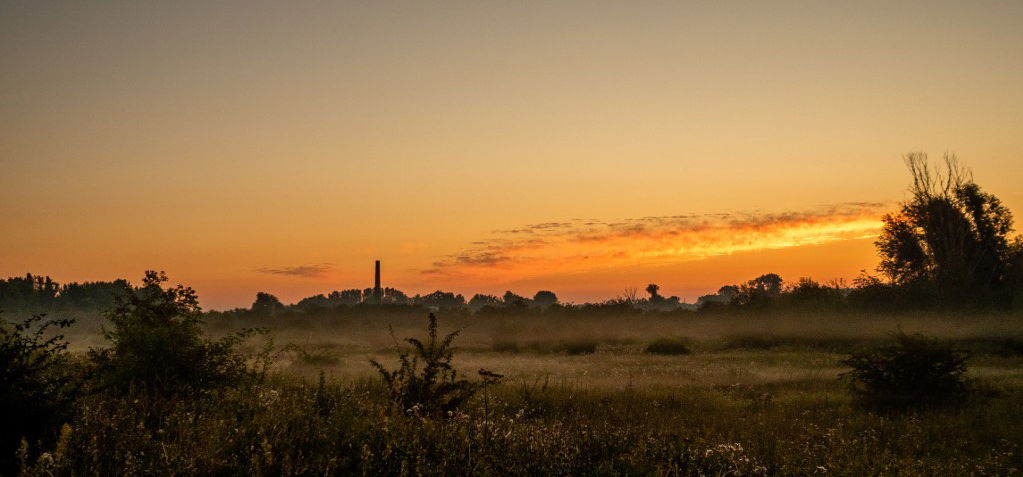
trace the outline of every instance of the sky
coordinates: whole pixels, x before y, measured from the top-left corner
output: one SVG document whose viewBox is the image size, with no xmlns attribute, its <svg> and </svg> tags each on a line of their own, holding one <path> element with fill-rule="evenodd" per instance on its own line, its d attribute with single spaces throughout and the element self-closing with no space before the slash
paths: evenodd
<svg viewBox="0 0 1023 477">
<path fill-rule="evenodd" d="M 205 308 L 249 306 L 258 290 L 273 293 L 286 302 L 337 289 L 370 287 L 374 260 L 383 260 L 384 284 L 415 294 L 441 289 L 460 293 L 553 290 L 564 300 L 579 302 L 613 297 L 650 283 L 690 301 L 719 287 L 773 271 L 786 278 L 849 279 L 877 265 L 872 243 L 884 214 L 906 198 L 909 177 L 901 158 L 908 152 L 954 153 L 972 169 L 977 182 L 1018 213 L 1023 207 L 1023 3 L 1017 1 L 827 2 L 374 1 L 370 2 L 132 2 L 78 0 L 62 2 L 4 1 L 0 11 L 0 277 L 37 273 L 62 281 L 140 279 L 146 269 L 166 270 L 172 281 L 196 287 Z"/>
</svg>

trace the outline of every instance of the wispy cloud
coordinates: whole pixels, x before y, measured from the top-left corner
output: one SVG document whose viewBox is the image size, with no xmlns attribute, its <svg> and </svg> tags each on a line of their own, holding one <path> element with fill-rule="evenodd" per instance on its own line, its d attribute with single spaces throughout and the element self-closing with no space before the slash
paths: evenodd
<svg viewBox="0 0 1023 477">
<path fill-rule="evenodd" d="M 421 273 L 429 275 L 470 277 L 479 276 L 511 279 L 555 273 L 569 273 L 623 265 L 683 262 L 736 253 L 812 245 L 876 236 L 880 228 L 880 216 L 891 204 L 858 202 L 826 206 L 811 210 L 780 213 L 731 213 L 696 215 L 652 216 L 614 221 L 586 219 L 536 224 L 492 232 L 490 237 L 472 242 L 463 251 L 443 257 Z"/>
<path fill-rule="evenodd" d="M 262 267 L 255 270 L 262 273 L 277 275 L 310 278 L 319 277 L 332 268 L 331 264 L 325 263 L 321 264 L 274 268 L 270 267 Z"/>
</svg>

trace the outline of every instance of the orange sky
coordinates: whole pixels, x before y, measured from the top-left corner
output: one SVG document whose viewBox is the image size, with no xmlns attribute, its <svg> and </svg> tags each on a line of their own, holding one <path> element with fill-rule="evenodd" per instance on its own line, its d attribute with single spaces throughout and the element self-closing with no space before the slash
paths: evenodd
<svg viewBox="0 0 1023 477">
<path fill-rule="evenodd" d="M 602 2 L 153 2 L 3 2 L 0 11 L 0 208 L 0 276 L 42 273 L 61 281 L 140 277 L 145 268 L 165 269 L 173 279 L 197 288 L 206 307 L 247 306 L 257 291 L 269 291 L 288 301 L 333 289 L 370 286 L 373 259 L 383 259 L 386 284 L 414 293 L 444 290 L 531 293 L 543 287 L 575 301 L 608 297 L 653 281 L 686 299 L 773 270 L 788 279 L 850 277 L 876 264 L 870 244 L 880 213 L 904 197 L 907 178 L 900 156 L 909 151 L 954 152 L 973 169 L 977 182 L 1018 212 L 1023 206 L 1023 5 L 1018 2 Z"/>
</svg>

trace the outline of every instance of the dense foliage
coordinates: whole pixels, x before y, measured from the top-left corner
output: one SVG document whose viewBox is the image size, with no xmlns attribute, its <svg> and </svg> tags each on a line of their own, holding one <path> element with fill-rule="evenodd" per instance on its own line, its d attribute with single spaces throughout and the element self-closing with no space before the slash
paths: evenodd
<svg viewBox="0 0 1023 477">
<path fill-rule="evenodd" d="M 91 351 L 90 359 L 97 364 L 102 388 L 115 388 L 121 393 L 136 389 L 151 395 L 165 397 L 182 394 L 194 394 L 233 384 L 245 376 L 248 370 L 244 357 L 233 349 L 248 332 L 226 336 L 216 341 L 203 337 L 200 325 L 202 313 L 194 289 L 182 286 L 163 288 L 162 284 L 167 281 L 166 274 L 148 271 L 139 289 L 127 288 L 108 317 L 113 328 L 105 333 L 111 347 Z"/>
<path fill-rule="evenodd" d="M 692 351 L 686 340 L 681 338 L 663 338 L 652 341 L 644 348 L 644 352 L 651 354 L 668 355 L 683 355 L 690 354 Z"/>
<path fill-rule="evenodd" d="M 941 344 L 937 340 L 918 334 L 907 334 L 900 331 L 894 337 L 894 342 L 869 350 L 854 353 L 842 363 L 853 369 L 844 375 L 849 381 L 851 391 L 860 402 L 870 407 L 882 409 L 902 409 L 911 407 L 944 405 L 960 403 L 967 395 L 968 389 L 965 379 L 966 364 L 970 354 Z"/>
<path fill-rule="evenodd" d="M 70 325 L 70 321 L 44 320 L 40 315 L 11 325 L 0 320 L 0 424 L 0 454 L 0 475 L 12 470 L 13 462 L 13 450 L 23 438 L 34 443 L 46 437 L 73 415 L 74 403 L 78 396 L 78 388 L 69 365 L 72 361 L 65 351 L 67 345 L 61 334 L 48 334 L 50 328 L 65 328 Z"/>
<path fill-rule="evenodd" d="M 972 179 L 968 170 L 960 167 L 954 156 L 946 156 L 944 172 L 932 169 L 925 154 L 909 154 L 905 160 L 912 174 L 911 199 L 903 204 L 899 212 L 883 216 L 884 227 L 876 245 L 882 260 L 878 269 L 895 284 L 905 285 L 920 281 L 933 284 L 936 298 L 948 302 L 987 303 L 994 302 L 1008 304 L 1020 284 L 1019 266 L 1023 251 L 1023 244 L 1018 237 L 1012 238 L 1013 216 L 995 195 L 983 192 Z"/>
<path fill-rule="evenodd" d="M 264 384 L 192 400 L 178 400 L 171 409 L 156 409 L 145 397 L 131 396 L 92 401 L 45 456 L 26 459 L 25 475 L 419 475 L 1010 475 L 1021 466 L 1019 443 L 1023 441 L 1023 430 L 1017 424 L 1021 394 L 1017 390 L 985 407 L 887 416 L 858 411 L 841 404 L 841 390 L 827 385 L 760 386 L 749 388 L 599 391 L 559 385 L 526 391 L 519 386 L 495 386 L 488 402 L 473 399 L 449 419 L 400 413 L 377 382 L 329 382 L 325 385 L 278 378 Z"/>
</svg>

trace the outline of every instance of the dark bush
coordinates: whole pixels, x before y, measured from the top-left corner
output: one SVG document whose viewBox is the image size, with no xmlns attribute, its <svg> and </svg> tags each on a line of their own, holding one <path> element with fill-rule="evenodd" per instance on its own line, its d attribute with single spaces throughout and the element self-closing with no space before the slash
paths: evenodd
<svg viewBox="0 0 1023 477">
<path fill-rule="evenodd" d="M 180 285 L 165 289 L 160 285 L 168 279 L 163 273 L 147 271 L 141 289 L 128 289 L 109 316 L 113 329 L 104 333 L 111 344 L 110 348 L 90 351 L 90 358 L 97 364 L 101 387 L 118 392 L 139 391 L 159 397 L 200 393 L 234 384 L 248 374 L 248 368 L 244 356 L 235 351 L 236 346 L 248 332 L 232 335 L 214 341 L 203 338 L 200 326 L 201 311 L 195 290 Z"/>
<path fill-rule="evenodd" d="M 502 376 L 483 369 L 478 372 L 482 380 L 473 382 L 460 377 L 451 364 L 453 357 L 452 341 L 460 333 L 456 331 L 441 338 L 438 335 L 437 317 L 431 312 L 428 317 L 428 338 L 425 343 L 417 338 L 406 338 L 406 342 L 413 346 L 411 351 L 398 349 L 400 367 L 391 372 L 374 359 L 369 362 L 378 370 L 388 388 L 392 401 L 404 411 L 425 415 L 445 415 L 455 410 L 482 388 L 498 382 Z"/>
<path fill-rule="evenodd" d="M 67 343 L 59 333 L 48 337 L 50 328 L 65 328 L 71 325 L 72 320 L 45 320 L 39 315 L 17 323 L 7 323 L 0 320 L 0 474 L 11 472 L 14 464 L 13 460 L 21 440 L 24 439 L 33 445 L 38 441 L 51 434 L 71 417 L 78 394 L 78 387 L 69 370 L 70 358 L 66 352 Z"/>
<path fill-rule="evenodd" d="M 559 342 L 554 349 L 558 352 L 563 352 L 569 355 L 578 355 L 595 353 L 598 343 L 596 340 L 582 338 Z"/>
<path fill-rule="evenodd" d="M 644 352 L 649 354 L 670 355 L 686 355 L 692 352 L 686 341 L 680 338 L 661 338 L 650 343 L 645 347 Z"/>
<path fill-rule="evenodd" d="M 875 349 L 853 353 L 843 363 L 853 369 L 841 375 L 849 381 L 851 392 L 858 402 L 871 408 L 888 409 L 949 405 L 961 402 L 968 395 L 968 387 L 964 377 L 969 353 L 951 348 L 921 334 L 909 334 L 899 331 L 894 337 L 894 342 L 880 346 Z"/>
</svg>

